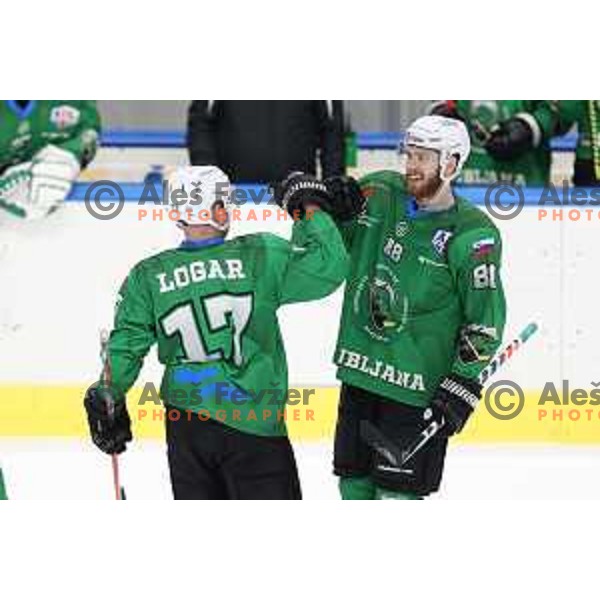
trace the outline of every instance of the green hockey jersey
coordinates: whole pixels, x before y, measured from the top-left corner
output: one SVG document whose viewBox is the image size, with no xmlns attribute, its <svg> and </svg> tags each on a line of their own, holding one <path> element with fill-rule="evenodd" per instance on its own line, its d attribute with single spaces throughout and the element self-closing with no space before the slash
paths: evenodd
<svg viewBox="0 0 600 600">
<path fill-rule="evenodd" d="M 600 100 L 564 100 L 559 102 L 560 110 L 561 126 L 564 131 L 569 130 L 572 125 L 577 125 L 578 133 L 578 142 L 576 152 L 576 172 L 580 163 L 591 163 L 591 169 L 596 182 L 600 180 Z M 593 180 L 589 175 L 586 179 Z"/>
<path fill-rule="evenodd" d="M 350 224 L 341 227 L 351 258 L 351 270 L 347 282 L 340 329 L 335 357 L 339 379 L 346 383 L 397 401 L 418 406 L 427 406 L 442 378 L 452 372 L 475 379 L 501 343 L 505 319 L 505 302 L 500 274 L 501 240 L 498 231 L 487 215 L 460 197 L 451 209 L 438 212 L 426 212 L 418 209 L 414 200 L 407 192 L 403 176 L 393 171 L 383 171 L 365 177 L 359 184 L 368 200 L 366 213 Z"/>
<path fill-rule="evenodd" d="M 524 186 L 543 186 L 550 181 L 551 154 L 549 144 L 550 138 L 559 133 L 559 110 L 557 101 L 501 100 L 478 101 L 473 99 L 452 101 L 458 114 L 465 122 L 469 129 L 472 146 L 470 155 L 461 175 L 460 182 L 470 184 L 487 184 L 503 181 Z M 485 140 L 496 125 L 517 115 L 524 119 L 532 129 L 535 148 L 512 160 L 506 161 L 495 160 L 487 152 L 484 146 Z"/>
<path fill-rule="evenodd" d="M 161 387 L 161 398 L 165 404 L 189 412 L 185 418 L 213 418 L 240 430 L 260 435 L 285 435 L 286 429 L 282 413 L 285 407 L 288 383 L 286 358 L 276 313 L 282 304 L 319 299 L 333 292 L 347 275 L 348 259 L 339 231 L 327 213 L 316 212 L 312 218 L 294 223 L 291 242 L 270 234 L 254 234 L 226 241 L 218 240 L 196 244 L 189 242 L 144 260 L 134 267 L 122 287 L 108 349 L 114 386 L 125 393 L 134 384 L 145 356 L 154 342 L 158 342 L 158 359 L 166 367 Z M 306 340 L 307 350 L 319 352 Z"/>
<path fill-rule="evenodd" d="M 68 100 L 33 100 L 23 104 L 10 100 L 0 102 L 0 173 L 10 166 L 31 160 L 36 153 L 49 144 L 56 145 L 62 149 L 73 153 L 83 166 L 94 157 L 100 126 L 99 116 L 94 101 Z"/>
</svg>

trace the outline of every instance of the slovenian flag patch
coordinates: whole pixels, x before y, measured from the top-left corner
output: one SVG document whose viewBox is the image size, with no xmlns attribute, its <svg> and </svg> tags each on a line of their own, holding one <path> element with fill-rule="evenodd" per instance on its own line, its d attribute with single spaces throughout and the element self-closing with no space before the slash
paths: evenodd
<svg viewBox="0 0 600 600">
<path fill-rule="evenodd" d="M 492 237 L 479 240 L 473 244 L 472 249 L 473 253 L 473 257 L 478 259 L 486 256 L 490 254 L 494 250 L 495 246 L 495 239 Z"/>
</svg>

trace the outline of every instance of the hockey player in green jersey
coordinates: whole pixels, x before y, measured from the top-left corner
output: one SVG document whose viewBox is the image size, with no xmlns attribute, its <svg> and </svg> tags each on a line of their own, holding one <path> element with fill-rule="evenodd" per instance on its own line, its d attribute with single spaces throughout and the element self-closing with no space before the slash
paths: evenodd
<svg viewBox="0 0 600 600">
<path fill-rule="evenodd" d="M 432 114 L 463 120 L 468 128 L 472 145 L 471 153 L 460 177 L 460 182 L 468 184 L 489 184 L 501 181 L 523 186 L 543 186 L 550 182 L 551 151 L 549 144 L 550 138 L 567 130 L 561 128 L 558 101 L 500 100 L 479 101 L 451 100 L 435 103 L 431 110 Z"/>
<path fill-rule="evenodd" d="M 357 184 L 351 180 L 334 179 L 326 182 L 335 198 L 353 197 L 358 204 L 364 198 L 365 208 L 359 217 L 340 224 L 351 259 L 335 360 L 342 385 L 336 434 L 334 465 L 343 499 L 420 498 L 439 489 L 448 437 L 462 429 L 480 398 L 481 388 L 476 379 L 501 342 L 505 318 L 505 303 L 500 275 L 501 247 L 500 234 L 487 215 L 462 198 L 454 196 L 451 185 L 469 156 L 469 134 L 461 121 L 438 116 L 429 116 L 418 119 L 407 131 L 404 149 L 407 158 L 406 175 L 387 170 L 366 176 Z M 399 471 L 361 437 L 361 422 L 368 421 L 399 449 L 407 446 L 432 419 L 445 421 L 444 429 Z"/>
<path fill-rule="evenodd" d="M 307 214 L 294 224 L 291 242 L 271 234 L 255 234 L 224 240 L 229 225 L 227 176 L 217 167 L 194 167 L 177 170 L 170 180 L 171 197 L 176 199 L 185 240 L 180 246 L 143 260 L 133 268 L 122 287 L 107 352 L 112 376 L 109 396 L 115 402 L 114 420 L 105 409 L 105 386 L 95 385 L 86 392 L 85 402 L 93 442 L 106 453 L 121 453 L 131 438 L 130 423 L 124 397 L 137 378 L 145 355 L 156 341 L 159 360 L 165 367 L 160 394 L 167 411 L 166 436 L 173 493 L 176 499 L 299 499 L 300 490 L 293 453 L 287 436 L 284 414 L 288 383 L 286 359 L 276 314 L 280 305 L 322 298 L 337 289 L 347 274 L 348 260 L 342 238 L 332 218 L 319 208 L 330 208 L 329 193 L 323 183 L 308 175 L 295 174 L 277 188 L 276 199 L 293 215 Z M 174 196 L 183 194 L 186 204 Z"/>
<path fill-rule="evenodd" d="M 0 208 L 18 217 L 37 218 L 45 216 L 63 202 L 80 172 L 94 158 L 100 123 L 95 101 L 47 100 L 12 101 L 0 101 Z"/>
<path fill-rule="evenodd" d="M 559 100 L 561 124 L 563 130 L 566 131 L 576 123 L 578 132 L 578 140 L 575 159 L 573 183 L 577 186 L 595 186 L 600 184 L 600 100 Z"/>
</svg>

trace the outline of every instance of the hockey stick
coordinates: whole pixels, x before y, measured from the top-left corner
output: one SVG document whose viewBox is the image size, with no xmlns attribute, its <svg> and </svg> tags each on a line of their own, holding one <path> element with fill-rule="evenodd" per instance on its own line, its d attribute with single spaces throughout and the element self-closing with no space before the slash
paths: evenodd
<svg viewBox="0 0 600 600">
<path fill-rule="evenodd" d="M 600 179 L 600 135 L 598 117 L 596 110 L 596 101 L 592 100 L 588 100 L 588 112 L 590 127 L 590 139 L 592 151 L 594 175 L 595 175 L 596 179 Z"/>
<path fill-rule="evenodd" d="M 1 467 L 0 470 L 0 500 L 8 500 L 8 496 L 6 491 L 6 487 L 4 481 L 3 473 Z"/>
<path fill-rule="evenodd" d="M 441 421 L 433 421 L 420 433 L 416 439 L 402 451 L 386 437 L 378 428 L 368 421 L 363 420 L 360 425 L 362 438 L 394 466 L 388 470 L 399 469 L 428 443 L 440 430 L 444 424 L 443 418 Z M 481 373 L 478 380 L 483 386 L 495 372 L 537 331 L 538 327 L 536 323 L 532 322 L 526 326 L 517 338 L 516 338 L 494 357 Z"/>
<path fill-rule="evenodd" d="M 103 384 L 110 387 L 112 380 L 112 374 L 108 350 L 108 334 L 106 330 L 102 330 L 100 338 L 101 348 L 101 358 L 103 365 Z M 111 456 L 114 489 L 115 491 L 115 500 L 125 500 L 125 491 L 120 482 L 120 474 L 118 454 L 114 453 Z M 110 419 L 114 419 L 114 400 L 106 396 L 106 407 Z"/>
</svg>

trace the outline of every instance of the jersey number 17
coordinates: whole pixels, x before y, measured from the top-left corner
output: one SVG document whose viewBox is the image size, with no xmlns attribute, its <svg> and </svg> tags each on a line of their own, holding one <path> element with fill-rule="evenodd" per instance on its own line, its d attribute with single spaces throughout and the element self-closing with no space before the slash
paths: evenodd
<svg viewBox="0 0 600 600">
<path fill-rule="evenodd" d="M 242 335 L 250 320 L 253 307 L 253 294 L 237 294 L 222 293 L 212 296 L 202 298 L 201 303 L 202 311 L 196 312 L 192 301 L 178 306 L 172 310 L 160 320 L 163 329 L 167 337 L 179 335 L 185 356 L 184 361 L 202 363 L 231 357 L 236 366 L 240 366 L 243 361 L 242 348 Z M 221 349 L 209 353 L 206 348 L 210 340 L 203 339 L 200 319 L 205 325 L 205 330 L 213 334 L 217 333 L 226 328 L 231 329 L 231 351 L 221 345 Z"/>
</svg>

